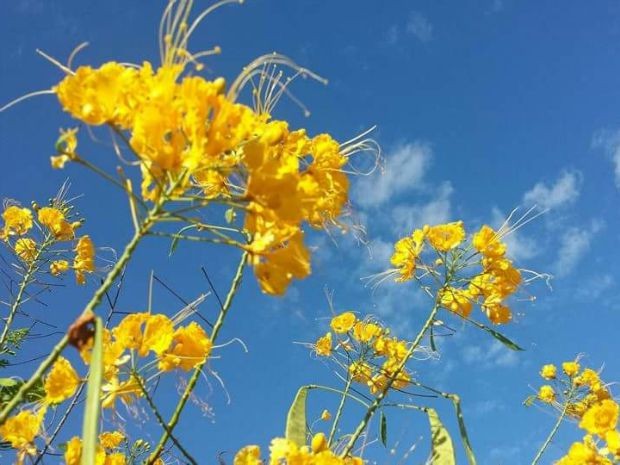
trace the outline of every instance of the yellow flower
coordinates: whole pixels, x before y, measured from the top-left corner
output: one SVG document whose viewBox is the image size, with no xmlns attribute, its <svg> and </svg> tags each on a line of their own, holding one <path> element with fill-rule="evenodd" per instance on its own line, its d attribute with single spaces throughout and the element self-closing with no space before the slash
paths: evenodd
<svg viewBox="0 0 620 465">
<path fill-rule="evenodd" d="M 440 252 L 446 252 L 458 246 L 465 239 L 465 232 L 462 221 L 461 221 L 433 226 L 429 228 L 426 237 L 433 248 Z"/>
<path fill-rule="evenodd" d="M 68 465 L 81 465 L 81 461 L 82 445 L 80 437 L 72 437 L 66 444 L 64 456 L 65 464 Z M 122 465 L 123 462 L 114 462 L 110 463 L 106 462 L 106 455 L 104 450 L 99 446 L 97 446 L 94 465 Z"/>
<path fill-rule="evenodd" d="M 617 430 L 608 431 L 605 435 L 605 440 L 607 444 L 607 448 L 611 454 L 615 455 L 616 457 L 620 457 L 620 434 Z"/>
<path fill-rule="evenodd" d="M 126 465 L 127 461 L 126 456 L 122 453 L 120 453 L 116 452 L 118 453 L 113 453 L 105 457 L 104 465 Z"/>
<path fill-rule="evenodd" d="M 357 322 L 353 329 L 353 337 L 357 340 L 361 342 L 368 343 L 375 337 L 379 336 L 382 330 L 380 326 L 373 323 Z"/>
<path fill-rule="evenodd" d="M 356 322 L 356 317 L 354 313 L 348 311 L 334 317 L 331 321 L 330 325 L 334 332 L 341 334 L 346 333 L 351 330 L 354 326 Z"/>
<path fill-rule="evenodd" d="M 594 444 L 588 442 L 584 443 L 573 443 L 570 448 L 568 454 L 557 462 L 556 465 L 612 465 L 612 462 L 599 454 Z"/>
<path fill-rule="evenodd" d="M 114 408 L 117 397 L 120 398 L 122 402 L 128 405 L 134 401 L 136 397 L 141 397 L 143 394 L 138 380 L 133 375 L 128 379 L 121 383 L 117 377 L 112 377 L 107 384 L 102 386 L 102 408 Z"/>
<path fill-rule="evenodd" d="M 315 352 L 320 356 L 330 356 L 332 351 L 332 335 L 329 331 L 324 337 L 319 338 L 315 344 Z"/>
<path fill-rule="evenodd" d="M 59 357 L 52 367 L 49 374 L 46 379 L 44 386 L 46 395 L 45 397 L 46 401 L 52 404 L 60 403 L 74 395 L 81 381 L 79 377 L 68 360 L 63 357 Z"/>
<path fill-rule="evenodd" d="M 472 241 L 474 248 L 483 255 L 489 257 L 502 257 L 506 251 L 506 245 L 500 241 L 497 233 L 492 228 L 487 225 L 483 225 L 479 231 L 473 235 Z"/>
<path fill-rule="evenodd" d="M 367 383 L 370 378 L 372 373 L 372 369 L 368 363 L 361 361 L 354 361 L 349 367 L 349 372 L 353 380 L 360 383 Z"/>
<path fill-rule="evenodd" d="M 88 235 L 80 237 L 76 245 L 75 250 L 76 254 L 74 260 L 73 267 L 75 271 L 77 283 L 82 285 L 85 284 L 85 273 L 92 273 L 95 269 L 94 261 L 95 257 L 95 250 L 93 242 Z"/>
<path fill-rule="evenodd" d="M 254 445 L 250 445 L 245 447 L 238 451 L 233 460 L 233 465 L 262 465 L 262 462 L 260 458 L 260 450 L 259 446 Z"/>
<path fill-rule="evenodd" d="M 615 429 L 618 422 L 619 408 L 618 404 L 614 400 L 606 399 L 591 407 L 583 416 L 579 425 L 583 429 L 587 431 L 591 434 L 596 434 L 603 438 L 607 432 Z"/>
<path fill-rule="evenodd" d="M 27 454 L 32 455 L 36 454 L 36 448 L 33 444 L 35 437 L 39 434 L 44 417 L 46 412 L 46 408 L 42 408 L 36 413 L 28 410 L 24 410 L 14 416 L 7 419 L 4 424 L 0 426 L 0 437 L 11 444 L 11 446 L 19 451 L 22 458 Z"/>
<path fill-rule="evenodd" d="M 540 374 L 542 378 L 549 380 L 555 379 L 557 374 L 557 369 L 555 365 L 551 364 L 545 364 L 541 369 Z"/>
<path fill-rule="evenodd" d="M 18 235 L 18 236 L 26 234 L 33 226 L 33 221 L 32 212 L 27 208 L 23 208 L 13 205 L 7 207 L 3 212 L 2 217 L 4 221 L 4 225 L 3 229 L 0 233 L 0 238 L 5 238 L 11 235 Z"/>
<path fill-rule="evenodd" d="M 63 212 L 56 208 L 52 207 L 41 207 L 38 212 L 38 220 L 43 226 L 47 227 L 57 240 L 64 241 L 72 240 L 74 237 L 74 231 L 72 225 L 67 221 Z"/>
<path fill-rule="evenodd" d="M 37 244 L 33 239 L 29 238 L 21 238 L 16 241 L 14 250 L 17 256 L 26 262 L 30 262 L 34 260 L 36 256 L 37 252 Z"/>
<path fill-rule="evenodd" d="M 321 420 L 325 421 L 329 421 L 331 418 L 331 413 L 327 410 L 325 408 L 321 414 Z"/>
<path fill-rule="evenodd" d="M 576 377 L 574 381 L 575 385 L 579 386 L 583 386 L 594 387 L 600 384 L 600 379 L 598 373 L 590 368 L 586 368 L 580 375 Z"/>
<path fill-rule="evenodd" d="M 64 260 L 55 260 L 50 263 L 50 273 L 54 276 L 58 276 L 68 271 L 69 267 L 69 265 L 68 261 Z"/>
<path fill-rule="evenodd" d="M 104 432 L 99 435 L 99 440 L 102 447 L 106 449 L 114 449 L 119 447 L 126 438 L 125 438 L 124 434 L 119 431 L 114 431 L 110 432 Z"/>
<path fill-rule="evenodd" d="M 544 385 L 540 387 L 538 394 L 538 398 L 543 402 L 548 403 L 552 403 L 555 399 L 556 395 L 554 390 L 551 386 L 547 385 Z"/>
<path fill-rule="evenodd" d="M 486 299 L 482 306 L 487 316 L 492 323 L 496 325 L 509 323 L 512 319 L 512 314 L 510 308 L 504 305 L 494 302 L 489 302 L 490 299 Z"/>
<path fill-rule="evenodd" d="M 402 238 L 394 244 L 394 252 L 391 258 L 391 264 L 397 268 L 398 272 L 397 282 L 404 282 L 413 278 L 416 270 L 416 261 L 422 251 L 424 243 L 425 231 L 418 229 L 413 231 L 411 236 Z"/>
<path fill-rule="evenodd" d="M 160 314 L 143 313 L 134 313 L 126 316 L 113 331 L 115 339 L 123 348 L 137 350 L 139 356 L 146 357 L 151 350 L 158 355 L 162 355 L 168 349 L 172 342 L 174 333 L 174 327 L 172 322 L 166 315 Z"/>
<path fill-rule="evenodd" d="M 451 287 L 447 287 L 446 289 L 442 290 L 440 300 L 441 305 L 449 310 L 466 318 L 470 315 L 473 305 L 473 299 L 468 290 L 465 290 Z"/>
<path fill-rule="evenodd" d="M 564 372 L 567 376 L 571 377 L 575 376 L 578 372 L 580 368 L 580 365 L 576 362 L 565 362 L 562 364 L 562 368 Z"/>
<path fill-rule="evenodd" d="M 171 347 L 160 357 L 159 368 L 164 371 L 169 371 L 175 368 L 179 368 L 183 370 L 188 371 L 204 361 L 208 356 L 212 348 L 212 343 L 208 336 L 202 327 L 195 322 L 191 322 L 188 326 L 179 328 L 175 331 Z"/>
</svg>

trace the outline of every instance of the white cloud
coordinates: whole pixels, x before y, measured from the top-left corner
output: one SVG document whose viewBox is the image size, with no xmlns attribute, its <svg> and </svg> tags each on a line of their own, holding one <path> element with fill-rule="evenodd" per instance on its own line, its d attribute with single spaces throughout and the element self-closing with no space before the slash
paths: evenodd
<svg viewBox="0 0 620 465">
<path fill-rule="evenodd" d="M 518 362 L 518 356 L 516 352 L 507 348 L 500 341 L 491 341 L 490 344 L 484 347 L 471 345 L 464 348 L 462 354 L 463 359 L 465 363 L 479 366 L 484 368 L 507 367 L 514 367 Z"/>
<path fill-rule="evenodd" d="M 614 171 L 616 187 L 620 188 L 620 129 L 615 131 L 607 130 L 602 130 L 595 133 L 592 142 L 593 148 L 599 148 L 603 149 L 614 165 Z"/>
<path fill-rule="evenodd" d="M 569 275 L 576 267 L 590 249 L 590 245 L 593 237 L 602 227 L 601 222 L 593 222 L 589 227 L 585 228 L 572 227 L 565 232 L 561 237 L 557 260 L 555 264 L 555 270 L 556 276 L 561 277 Z"/>
<path fill-rule="evenodd" d="M 556 209 L 568 205 L 573 202 L 579 197 L 582 180 L 582 174 L 578 171 L 564 171 L 556 181 L 555 183 L 550 186 L 542 182 L 537 183 L 532 189 L 524 194 L 523 199 L 524 204 L 529 205 L 536 205 L 543 209 Z"/>
<path fill-rule="evenodd" d="M 433 26 L 428 19 L 424 15 L 419 12 L 413 11 L 410 16 L 406 25 L 406 30 L 408 33 L 413 35 L 421 41 L 426 42 L 430 41 L 433 37 Z"/>
<path fill-rule="evenodd" d="M 392 209 L 391 216 L 393 223 L 393 230 L 399 234 L 410 233 L 413 229 L 421 227 L 426 224 L 438 224 L 448 222 L 451 218 L 451 197 L 453 193 L 453 186 L 448 182 L 444 182 L 439 187 L 431 200 L 426 203 L 410 205 L 398 205 Z"/>
<path fill-rule="evenodd" d="M 432 160 L 432 151 L 428 143 L 415 142 L 401 145 L 390 155 L 386 157 L 386 164 L 382 174 L 369 176 L 359 180 L 355 186 L 353 196 L 356 204 L 366 208 L 376 208 L 386 203 L 396 196 L 413 189 L 419 188 Z"/>
</svg>

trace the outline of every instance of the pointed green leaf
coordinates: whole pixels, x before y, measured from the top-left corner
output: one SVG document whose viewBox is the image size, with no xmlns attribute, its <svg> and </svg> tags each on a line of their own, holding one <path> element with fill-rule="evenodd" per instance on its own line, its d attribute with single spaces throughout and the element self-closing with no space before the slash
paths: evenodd
<svg viewBox="0 0 620 465">
<path fill-rule="evenodd" d="M 380 415 L 379 432 L 379 436 L 382 443 L 386 448 L 387 446 L 387 420 L 385 415 L 382 411 Z"/>
<path fill-rule="evenodd" d="M 102 340 L 103 326 L 101 318 L 97 317 L 95 320 L 95 333 L 87 384 L 87 391 L 83 427 L 81 465 L 91 465 L 95 463 L 98 435 L 100 408 L 100 393 L 101 389 L 103 368 L 102 353 Z"/>
<path fill-rule="evenodd" d="M 469 465 L 475 465 L 477 464 L 473 450 L 469 439 L 464 420 L 462 412 L 460 400 L 459 396 L 454 394 L 450 394 L 449 396 L 453 403 L 456 411 L 457 418 L 461 439 L 463 443 Z"/>
<path fill-rule="evenodd" d="M 476 326 L 481 329 L 487 332 L 496 339 L 507 347 L 512 350 L 519 351 L 523 351 L 525 350 L 502 334 L 495 330 L 483 324 L 473 320 L 466 318 L 465 320 Z"/>
<path fill-rule="evenodd" d="M 288 413 L 286 427 L 285 437 L 290 440 L 301 446 L 306 444 L 307 433 L 306 410 L 306 402 L 308 387 L 303 385 L 298 391 Z"/>
<path fill-rule="evenodd" d="M 426 412 L 428 416 L 431 429 L 432 449 L 431 454 L 431 459 L 430 463 L 433 465 L 455 465 L 456 463 L 453 445 L 450 435 L 444 426 L 441 422 L 437 413 L 434 409 L 428 408 Z"/>
</svg>

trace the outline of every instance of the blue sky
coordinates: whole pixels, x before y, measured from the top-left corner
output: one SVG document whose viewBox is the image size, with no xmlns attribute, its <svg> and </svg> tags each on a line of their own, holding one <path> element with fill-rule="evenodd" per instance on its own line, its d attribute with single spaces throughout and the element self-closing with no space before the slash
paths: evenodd
<svg viewBox="0 0 620 465">
<path fill-rule="evenodd" d="M 205 76 L 235 78 L 241 67 L 260 54 L 277 50 L 329 79 L 329 86 L 301 80 L 293 90 L 313 112 L 307 119 L 291 104 L 283 101 L 277 115 L 313 133 L 328 131 L 343 141 L 376 124 L 375 137 L 384 150 L 385 171 L 354 182 L 351 198 L 358 217 L 367 225 L 369 244 L 363 247 L 350 237 L 311 236 L 314 252 L 313 275 L 280 300 L 261 295 L 250 273 L 245 280 L 222 339 L 241 338 L 250 352 L 235 344 L 219 349 L 211 368 L 223 379 L 232 401 L 211 374 L 197 392 L 208 414 L 195 407 L 185 413 L 178 432 L 201 462 L 213 461 L 219 451 L 233 451 L 248 443 L 264 444 L 283 431 L 286 410 L 298 386 L 309 382 L 336 383 L 328 367 L 310 358 L 307 350 L 293 341 L 312 341 L 326 330 L 329 314 L 324 288 L 333 289 L 336 308 L 375 314 L 404 336 L 414 330 L 429 306 L 412 287 L 387 285 L 373 292 L 359 279 L 386 268 L 393 241 L 424 223 L 463 219 L 472 229 L 485 222 L 496 224 L 515 207 L 542 206 L 550 211 L 510 237 L 511 252 L 521 267 L 554 274 L 551 290 L 541 283 L 532 287 L 536 302 L 513 302 L 517 318 L 504 331 L 527 350 L 513 354 L 482 334 L 451 320 L 459 333 L 441 342 L 441 359 L 417 363 L 417 374 L 428 383 L 461 395 L 473 444 L 482 464 L 517 465 L 528 462 L 552 425 L 553 417 L 520 404 L 538 383 L 537 372 L 541 363 L 560 362 L 583 352 L 592 367 L 605 365 L 604 376 L 609 381 L 620 379 L 617 332 L 620 320 L 618 300 L 618 208 L 620 181 L 620 6 L 615 2 L 480 0 L 462 2 L 404 1 L 320 1 L 248 0 L 245 5 L 224 8 L 207 19 L 192 41 L 195 50 L 220 45 L 224 53 L 208 61 Z M 56 83 L 62 74 L 34 52 L 37 47 L 63 60 L 80 41 L 91 45 L 79 55 L 78 64 L 98 64 L 111 59 L 130 62 L 156 61 L 156 29 L 164 2 L 16 0 L 5 5 L 0 20 L 0 103 Z M 25 202 L 48 199 L 68 176 L 87 222 L 85 229 L 99 245 L 120 249 L 131 232 L 123 197 L 74 166 L 58 173 L 48 166 L 59 128 L 73 124 L 52 97 L 39 97 L 0 115 L 0 144 L 3 162 L 0 174 L 0 196 Z M 208 290 L 199 268 L 208 268 L 221 293 L 233 270 L 236 251 L 184 246 L 169 260 L 166 244 L 149 242 L 140 249 L 120 301 L 124 311 L 144 310 L 151 268 L 188 300 Z M 419 444 L 407 463 L 424 463 L 428 437 L 425 417 L 396 412 L 389 417 L 391 454 L 376 449 L 369 456 L 385 464 L 397 464 L 412 445 Z M 48 307 L 32 307 L 31 311 L 63 328 L 79 312 L 91 289 L 76 289 L 68 279 L 67 287 L 46 299 Z M 160 287 L 155 294 L 155 310 L 172 314 L 180 304 Z M 117 160 L 103 147 L 91 143 L 89 157 L 112 170 Z M 567 424 L 545 463 L 559 457 L 576 432 Z M 336 399 L 320 394 L 310 400 L 313 413 L 335 406 Z M 432 401 L 447 425 L 456 432 L 450 405 Z M 44 353 L 53 336 L 31 347 L 33 355 Z M 215 301 L 209 297 L 202 308 L 206 316 L 216 313 Z M 165 410 L 174 400 L 172 387 L 169 397 L 160 399 Z M 156 426 L 141 432 L 158 437 Z M 352 425 L 362 412 L 351 410 Z"/>
</svg>

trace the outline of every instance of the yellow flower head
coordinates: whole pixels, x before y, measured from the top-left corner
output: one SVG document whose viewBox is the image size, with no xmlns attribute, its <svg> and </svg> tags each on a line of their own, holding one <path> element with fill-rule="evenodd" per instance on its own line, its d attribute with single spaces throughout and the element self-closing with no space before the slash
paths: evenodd
<svg viewBox="0 0 620 465">
<path fill-rule="evenodd" d="M 370 342 L 373 338 L 377 337 L 382 333 L 382 329 L 379 325 L 372 323 L 360 322 L 356 323 L 353 329 L 353 337 L 357 340 L 361 342 L 366 343 Z"/>
<path fill-rule="evenodd" d="M 372 369 L 368 363 L 360 361 L 354 361 L 349 367 L 349 372 L 353 380 L 360 383 L 367 383 L 370 378 L 372 373 Z"/>
<path fill-rule="evenodd" d="M 352 312 L 348 311 L 334 317 L 331 321 L 330 325 L 334 332 L 341 334 L 346 333 L 351 330 L 354 326 L 357 320 L 355 314 Z"/>
<path fill-rule="evenodd" d="M 487 257 L 502 257 L 506 251 L 506 245 L 500 241 L 497 233 L 490 227 L 484 224 L 479 231 L 473 235 L 472 242 L 475 249 L 483 255 Z"/>
<path fill-rule="evenodd" d="M 416 270 L 416 262 L 423 248 L 425 233 L 423 230 L 419 229 L 413 232 L 411 236 L 405 237 L 396 242 L 394 246 L 394 252 L 391 258 L 391 263 L 398 271 L 397 282 L 404 282 L 413 278 Z"/>
<path fill-rule="evenodd" d="M 461 244 L 465 237 L 465 232 L 462 221 L 461 221 L 433 226 L 429 228 L 426 237 L 433 248 L 440 252 L 446 252 L 456 247 Z"/>
<path fill-rule="evenodd" d="M 612 465 L 612 462 L 605 457 L 599 454 L 594 444 L 588 441 L 584 441 L 584 443 L 573 443 L 571 446 L 567 455 L 556 462 L 556 465 Z"/>
<path fill-rule="evenodd" d="M 32 443 L 40 431 L 46 411 L 46 408 L 41 408 L 37 413 L 28 410 L 24 410 L 14 416 L 7 419 L 4 424 L 0 426 L 0 437 L 9 442 L 13 448 L 30 453 L 36 453 L 36 448 L 32 448 Z"/>
<path fill-rule="evenodd" d="M 250 445 L 245 447 L 238 451 L 233 460 L 233 465 L 262 465 L 261 455 L 259 446 L 254 445 Z"/>
<path fill-rule="evenodd" d="M 319 338 L 315 344 L 315 352 L 320 356 L 330 356 L 332 351 L 332 334 L 328 331 L 323 337 Z"/>
<path fill-rule="evenodd" d="M 52 367 L 49 374 L 46 379 L 44 385 L 46 395 L 45 397 L 46 401 L 52 404 L 60 403 L 74 395 L 81 381 L 79 377 L 68 360 L 63 357 L 59 357 Z"/>
<path fill-rule="evenodd" d="M 69 265 L 68 261 L 64 260 L 55 260 L 50 263 L 50 273 L 54 276 L 58 276 L 68 271 L 69 267 Z"/>
<path fill-rule="evenodd" d="M 585 368 L 582 373 L 577 376 L 574 381 L 575 385 L 580 386 L 587 386 L 591 388 L 598 386 L 600 384 L 600 380 L 599 376 L 597 372 L 589 368 Z"/>
<path fill-rule="evenodd" d="M 447 287 L 441 294 L 440 301 L 442 306 L 453 312 L 458 314 L 466 318 L 470 315 L 473 305 L 473 298 L 468 290 L 458 289 L 459 288 Z"/>
<path fill-rule="evenodd" d="M 545 364 L 541 369 L 540 374 L 542 378 L 549 380 L 555 379 L 557 374 L 557 368 L 555 365 L 551 364 Z"/>
<path fill-rule="evenodd" d="M 104 432 L 99 435 L 99 440 L 102 447 L 106 449 L 114 449 L 119 447 L 126 439 L 124 434 L 119 431 L 113 431 L 111 432 Z"/>
<path fill-rule="evenodd" d="M 67 221 L 63 212 L 57 208 L 51 207 L 44 207 L 39 209 L 38 214 L 38 221 L 50 231 L 57 240 L 64 241 L 72 240 L 74 237 L 74 231 L 72 225 Z"/>
<path fill-rule="evenodd" d="M 603 438 L 607 432 L 615 429 L 618 423 L 619 407 L 617 403 L 610 399 L 606 399 L 596 404 L 586 411 L 581 420 L 579 426 L 587 431 L 591 434 L 596 434 Z"/>
<path fill-rule="evenodd" d="M 506 306 L 499 303 L 487 303 L 488 298 L 483 305 L 483 308 L 487 316 L 491 322 L 496 325 L 509 323 L 512 319 L 512 313 L 509 307 Z"/>
<path fill-rule="evenodd" d="M 554 389 L 550 386 L 548 385 L 544 385 L 540 387 L 538 394 L 538 398 L 543 402 L 547 403 L 551 403 L 555 400 L 556 396 Z"/>
<path fill-rule="evenodd" d="M 33 219 L 31 210 L 13 205 L 7 207 L 3 212 L 2 217 L 4 221 L 4 225 L 3 229 L 0 233 L 0 238 L 5 238 L 11 235 L 18 235 L 18 236 L 26 234 L 33 226 Z"/>
<path fill-rule="evenodd" d="M 85 284 L 85 273 L 91 273 L 95 271 L 95 266 L 94 262 L 95 258 L 95 250 L 93 242 L 88 235 L 86 235 L 79 238 L 75 248 L 76 255 L 75 256 L 73 266 L 78 284 Z"/>
<path fill-rule="evenodd" d="M 172 344 L 169 349 L 164 352 L 160 358 L 159 364 L 159 368 L 165 371 L 169 371 L 175 368 L 179 368 L 185 371 L 189 371 L 197 365 L 203 362 L 210 354 L 212 347 L 212 343 L 208 336 L 202 327 L 195 322 L 191 322 L 189 325 L 177 329 L 174 334 Z"/>
<path fill-rule="evenodd" d="M 29 238 L 21 238 L 16 241 L 14 250 L 17 256 L 21 259 L 26 262 L 31 262 L 35 259 L 37 252 L 37 243 L 33 239 Z"/>
<path fill-rule="evenodd" d="M 573 377 L 579 372 L 580 366 L 577 362 L 572 361 L 570 362 L 564 362 L 562 365 L 563 372 L 568 376 Z"/>
</svg>

